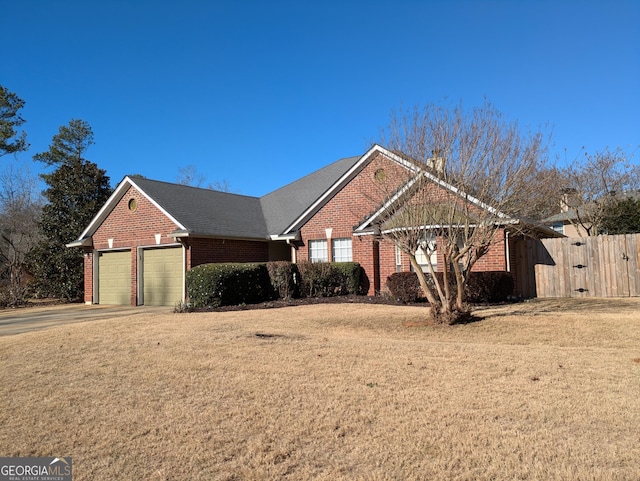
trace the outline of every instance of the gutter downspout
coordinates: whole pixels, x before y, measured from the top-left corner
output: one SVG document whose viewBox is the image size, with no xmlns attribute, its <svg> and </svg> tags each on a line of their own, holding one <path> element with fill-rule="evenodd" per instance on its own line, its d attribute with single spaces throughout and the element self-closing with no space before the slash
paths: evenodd
<svg viewBox="0 0 640 481">
<path fill-rule="evenodd" d="M 509 233 L 506 229 L 505 232 L 505 241 L 506 249 L 505 247 L 506 261 L 506 270 L 507 272 L 511 272 L 510 253 L 509 237 Z"/>
</svg>

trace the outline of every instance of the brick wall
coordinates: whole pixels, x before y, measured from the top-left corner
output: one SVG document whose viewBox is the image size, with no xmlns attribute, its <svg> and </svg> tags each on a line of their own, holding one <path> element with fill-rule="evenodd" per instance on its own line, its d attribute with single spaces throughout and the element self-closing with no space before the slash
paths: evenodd
<svg viewBox="0 0 640 481">
<path fill-rule="evenodd" d="M 508 267 L 515 268 L 516 257 L 514 248 L 515 240 L 512 236 L 509 240 L 510 266 L 507 265 L 507 254 L 505 248 L 505 233 L 504 229 L 498 229 L 495 233 L 494 238 L 494 242 L 487 253 L 476 262 L 472 269 L 473 272 L 492 271 L 507 271 Z M 384 259 L 381 251 L 381 277 L 382 291 L 386 291 L 386 280 L 388 276 L 397 271 L 395 263 L 395 247 L 391 241 L 385 240 L 388 245 L 385 249 Z M 405 272 L 411 270 L 410 260 L 406 254 L 401 253 L 401 271 Z M 442 255 L 437 254 L 437 270 L 441 270 L 443 259 Z M 441 241 L 439 237 L 436 241 L 436 245 Z"/>
<path fill-rule="evenodd" d="M 379 277 L 379 265 L 377 261 L 377 252 L 379 247 L 373 236 L 353 236 L 352 239 L 353 262 L 359 262 L 364 271 L 369 289 L 367 295 L 374 295 L 380 292 Z"/>
<path fill-rule="evenodd" d="M 188 247 L 190 262 L 188 268 L 207 263 L 244 262 L 267 262 L 269 258 L 268 242 L 249 241 L 245 240 L 213 239 L 193 238 L 195 239 L 189 239 L 185 242 Z"/>
<path fill-rule="evenodd" d="M 504 229 L 499 229 L 494 233 L 493 243 L 487 253 L 479 259 L 472 269 L 472 271 L 478 272 L 485 271 L 507 271 L 507 263 L 505 245 L 505 234 Z"/>
<path fill-rule="evenodd" d="M 112 248 L 128 247 L 157 244 L 155 234 L 161 234 L 160 244 L 173 244 L 176 240 L 168 235 L 179 227 L 174 223 L 143 195 L 134 188 L 130 187 L 103 223 L 96 231 L 93 236 L 94 249 L 109 249 L 109 239 L 113 239 Z M 136 210 L 130 210 L 129 203 L 132 199 L 136 201 Z"/>
<path fill-rule="evenodd" d="M 303 245 L 298 250 L 297 259 L 301 261 L 309 259 L 308 244 L 310 240 L 327 240 L 328 258 L 332 259 L 331 244 L 330 239 L 347 238 L 352 238 L 353 260 L 361 264 L 370 282 L 369 295 L 373 295 L 386 290 L 386 280 L 388 276 L 397 271 L 395 245 L 387 238 L 377 239 L 373 235 L 353 236 L 353 229 L 378 207 L 399 185 L 407 180 L 406 171 L 380 153 L 363 168 L 359 174 L 321 208 L 303 227 L 301 231 Z M 507 267 L 504 242 L 504 233 L 501 228 L 496 234 L 499 240 L 490 249 L 474 266 L 473 271 L 504 271 Z M 414 202 L 446 202 L 462 204 L 461 199 L 433 183 L 429 184 L 412 198 Z M 401 255 L 401 271 L 411 270 L 407 255 Z M 375 174 L 384 168 L 387 178 L 381 183 Z M 331 229 L 331 238 L 327 239 L 326 229 Z M 442 257 L 438 255 L 438 262 L 442 265 Z M 470 206 L 471 211 L 479 209 L 474 206 Z"/>
<path fill-rule="evenodd" d="M 380 285 L 381 283 L 380 292 L 388 292 L 386 281 L 389 276 L 397 271 L 396 262 L 396 252 L 395 245 L 390 239 L 382 239 L 380 242 Z M 402 271 L 409 271 L 410 269 L 409 261 L 407 256 L 402 256 Z"/>
<path fill-rule="evenodd" d="M 328 240 L 328 258 L 332 259 L 331 243 L 327 236 L 326 229 L 332 229 L 331 239 L 352 238 L 353 261 L 361 264 L 370 282 L 369 295 L 375 295 L 380 289 L 378 264 L 375 259 L 378 248 L 377 242 L 373 236 L 353 236 L 354 227 L 361 223 L 368 215 L 372 213 L 391 192 L 395 191 L 399 184 L 406 180 L 406 171 L 381 154 L 376 154 L 355 177 L 329 200 L 301 229 L 301 234 L 303 245 L 298 248 L 297 261 L 309 260 L 308 240 Z M 384 170 L 384 175 L 379 174 Z"/>
<path fill-rule="evenodd" d="M 131 305 L 137 305 L 137 247 L 142 246 L 167 245 L 176 243 L 176 240 L 168 235 L 179 227 L 175 224 L 144 196 L 134 188 L 130 187 L 105 220 L 98 228 L 93 236 L 93 245 L 95 250 L 116 249 L 129 249 L 131 253 L 131 288 L 130 301 Z M 97 302 L 93 297 L 93 266 L 94 260 L 93 255 L 85 256 L 85 302 Z M 135 210 L 131 210 L 128 205 L 133 199 L 136 204 Z M 159 244 L 156 239 L 156 234 L 160 234 Z M 108 239 L 112 239 L 111 247 Z"/>
<path fill-rule="evenodd" d="M 84 248 L 84 299 L 85 303 L 93 303 L 93 253 L 92 249 L 88 248 Z"/>
<path fill-rule="evenodd" d="M 138 247 L 162 246 L 176 244 L 176 240 L 169 235 L 179 227 L 135 188 L 130 187 L 106 219 L 93 235 L 93 245 L 96 250 L 116 249 L 121 250 L 131 250 L 131 288 L 130 303 L 135 306 L 138 302 L 137 295 L 137 284 L 138 274 L 137 255 Z M 186 269 L 200 264 L 214 262 L 264 262 L 268 260 L 268 243 L 241 240 L 199 239 L 186 238 L 184 242 L 186 253 Z M 84 265 L 85 303 L 95 303 L 93 286 L 94 258 L 92 249 L 85 250 Z M 136 210 L 129 209 L 130 200 L 136 200 Z M 159 234 L 159 241 L 155 236 Z M 110 247 L 109 239 L 112 239 Z"/>
</svg>

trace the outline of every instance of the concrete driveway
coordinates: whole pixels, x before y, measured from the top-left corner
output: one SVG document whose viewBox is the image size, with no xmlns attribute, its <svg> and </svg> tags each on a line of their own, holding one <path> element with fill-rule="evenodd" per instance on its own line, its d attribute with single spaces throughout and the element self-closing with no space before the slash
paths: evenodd
<svg viewBox="0 0 640 481">
<path fill-rule="evenodd" d="M 173 307 L 165 306 L 130 306 L 69 304 L 50 306 L 0 310 L 0 336 L 12 335 L 35 330 L 45 329 L 49 327 L 63 324 L 131 315 L 150 312 L 165 313 L 173 313 Z"/>
</svg>

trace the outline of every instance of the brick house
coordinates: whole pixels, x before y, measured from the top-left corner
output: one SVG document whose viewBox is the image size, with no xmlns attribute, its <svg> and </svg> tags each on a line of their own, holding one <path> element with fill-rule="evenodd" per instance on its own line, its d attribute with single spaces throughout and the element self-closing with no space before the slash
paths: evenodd
<svg viewBox="0 0 640 481">
<path fill-rule="evenodd" d="M 380 146 L 374 145 L 363 156 L 344 158 L 262 197 L 245 196 L 127 176 L 119 184 L 112 195 L 77 240 L 67 245 L 84 250 L 85 302 L 91 304 L 172 305 L 185 298 L 185 272 L 199 264 L 222 262 L 263 262 L 277 260 L 328 262 L 353 261 L 360 263 L 368 281 L 370 296 L 384 291 L 386 278 L 394 272 L 410 270 L 409 261 L 390 240 L 380 236 L 379 226 L 375 222 L 383 209 L 389 191 L 402 187 L 400 179 L 406 179 L 407 160 Z M 514 245 L 517 239 L 505 226 L 496 233 L 501 240 L 474 266 L 474 270 L 511 271 L 517 269 Z M 552 229 L 531 224 L 529 230 L 542 238 L 556 235 Z M 445 184 L 434 184 L 434 190 L 453 188 Z M 376 188 L 386 182 L 386 190 Z"/>
</svg>

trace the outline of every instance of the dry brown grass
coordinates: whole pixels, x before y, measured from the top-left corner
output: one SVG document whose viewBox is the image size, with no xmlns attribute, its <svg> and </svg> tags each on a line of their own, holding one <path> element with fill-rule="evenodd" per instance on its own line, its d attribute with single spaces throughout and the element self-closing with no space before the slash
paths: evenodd
<svg viewBox="0 0 640 481">
<path fill-rule="evenodd" d="M 304 306 L 272 310 L 150 316 L 139 315 L 113 320 L 74 324 L 0 339 L 0 424 L 0 454 L 11 456 L 73 456 L 75 480 L 250 480 L 301 479 L 495 480 L 634 480 L 640 478 L 640 299 L 629 300 L 543 301 L 478 309 L 483 321 L 452 327 L 417 326 L 425 312 L 422 308 L 349 304 Z"/>
</svg>

